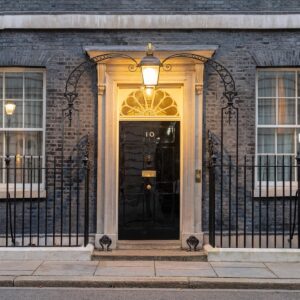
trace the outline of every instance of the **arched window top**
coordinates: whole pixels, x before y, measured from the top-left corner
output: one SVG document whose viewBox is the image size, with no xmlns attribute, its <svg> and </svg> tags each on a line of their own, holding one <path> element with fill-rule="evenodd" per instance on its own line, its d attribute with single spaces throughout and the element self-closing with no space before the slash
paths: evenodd
<svg viewBox="0 0 300 300">
<path fill-rule="evenodd" d="M 121 106 L 120 113 L 120 117 L 144 117 L 148 116 L 159 117 L 178 117 L 179 115 L 178 107 L 176 101 L 171 97 L 169 93 L 159 88 L 160 89 L 155 89 L 148 95 L 144 89 L 141 89 L 131 92 L 128 96 L 123 102 Z"/>
</svg>

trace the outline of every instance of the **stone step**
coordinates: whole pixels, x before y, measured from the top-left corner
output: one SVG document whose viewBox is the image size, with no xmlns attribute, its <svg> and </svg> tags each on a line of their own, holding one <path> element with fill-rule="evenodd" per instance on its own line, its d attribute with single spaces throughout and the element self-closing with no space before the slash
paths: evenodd
<svg viewBox="0 0 300 300">
<path fill-rule="evenodd" d="M 152 260 L 161 261 L 207 261 L 207 256 L 205 252 L 201 250 L 202 251 L 197 251 L 175 250 L 131 250 L 122 250 L 118 249 L 120 250 L 104 251 L 94 250 L 92 257 L 92 260 L 118 260 L 135 261 L 139 260 L 148 261 Z"/>
<path fill-rule="evenodd" d="M 171 241 L 165 240 L 167 241 L 155 240 L 142 240 L 138 241 L 124 240 L 120 240 L 122 241 L 118 241 L 118 243 L 117 248 L 121 250 L 180 250 L 181 246 L 180 241 Z"/>
</svg>

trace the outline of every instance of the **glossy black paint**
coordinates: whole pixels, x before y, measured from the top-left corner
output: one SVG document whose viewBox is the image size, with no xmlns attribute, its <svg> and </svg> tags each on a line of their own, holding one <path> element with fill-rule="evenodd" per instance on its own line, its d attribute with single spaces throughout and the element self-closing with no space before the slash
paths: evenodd
<svg viewBox="0 0 300 300">
<path fill-rule="evenodd" d="M 120 128 L 119 161 L 119 238 L 124 240 L 179 239 L 180 201 L 180 123 L 177 121 L 120 121 Z M 156 171 L 156 177 L 142 177 L 143 170 L 151 176 L 155 176 L 154 171 Z"/>
</svg>

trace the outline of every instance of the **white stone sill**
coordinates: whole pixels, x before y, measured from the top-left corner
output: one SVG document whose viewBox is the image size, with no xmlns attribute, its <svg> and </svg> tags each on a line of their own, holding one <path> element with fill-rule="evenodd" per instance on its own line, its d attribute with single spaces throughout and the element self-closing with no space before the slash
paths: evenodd
<svg viewBox="0 0 300 300">
<path fill-rule="evenodd" d="M 85 248 L 84 246 L 80 247 L 6 247 L 8 248 L 2 247 L 0 249 L 0 261 L 9 260 L 32 260 L 63 261 L 90 261 L 94 248 L 93 244 L 88 244 Z"/>
<path fill-rule="evenodd" d="M 267 29 L 300 29 L 300 14 L 296 13 L 295 14 L 287 13 L 288 14 L 277 13 L 273 14 L 186 14 L 178 14 L 172 15 L 168 14 L 160 15 L 151 14 L 145 15 L 129 15 L 117 14 L 113 15 L 93 14 L 33 14 L 13 15 L 5 14 L 0 16 L 0 30 L 9 29 L 256 29 L 260 30 Z"/>
<path fill-rule="evenodd" d="M 275 249 L 267 248 L 269 249 L 255 248 L 213 248 L 210 244 L 204 245 L 204 249 L 207 254 L 208 260 L 210 262 L 300 262 L 300 249 Z"/>
<path fill-rule="evenodd" d="M 267 188 L 266 185 L 262 185 L 261 189 L 260 190 L 259 186 L 256 186 L 253 193 L 253 197 L 257 198 L 262 197 L 266 197 L 270 198 L 275 197 L 275 191 L 276 193 L 276 197 L 282 197 L 284 194 L 286 198 L 287 197 L 294 197 L 298 188 L 297 183 L 293 182 L 291 186 L 290 185 L 289 183 L 285 184 L 284 187 L 282 185 L 278 184 L 276 188 L 276 190 L 274 185 L 270 185 L 267 190 Z M 291 188 L 291 193 L 290 191 Z"/>
<path fill-rule="evenodd" d="M 0 190 L 0 202 L 2 201 L 6 201 L 6 200 L 10 201 L 14 199 L 23 199 L 23 190 L 16 190 L 16 196 L 15 198 L 14 190 L 12 189 L 9 190 L 10 194 L 10 198 L 7 199 L 7 194 L 6 190 Z M 36 190 L 31 191 L 27 189 L 24 191 L 24 199 L 32 199 L 30 198 L 38 199 L 42 199 L 46 197 L 46 190 L 40 190 L 40 192 L 39 192 Z"/>
</svg>

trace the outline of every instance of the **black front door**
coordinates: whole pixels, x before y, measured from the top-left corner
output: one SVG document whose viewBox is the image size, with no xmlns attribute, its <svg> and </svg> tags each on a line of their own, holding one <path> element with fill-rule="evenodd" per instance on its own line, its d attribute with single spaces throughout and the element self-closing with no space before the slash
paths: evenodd
<svg viewBox="0 0 300 300">
<path fill-rule="evenodd" d="M 120 128 L 119 159 L 119 239 L 133 240 L 166 239 L 179 239 L 180 199 L 180 123 L 177 121 L 120 121 Z"/>
</svg>

